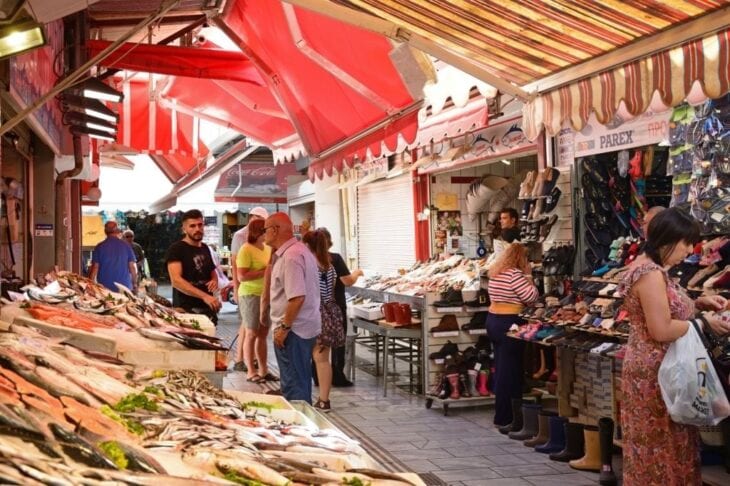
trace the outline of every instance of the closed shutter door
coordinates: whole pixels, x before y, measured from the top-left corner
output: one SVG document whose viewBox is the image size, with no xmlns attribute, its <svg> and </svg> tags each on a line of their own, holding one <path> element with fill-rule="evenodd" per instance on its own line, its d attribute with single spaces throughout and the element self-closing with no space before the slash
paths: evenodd
<svg viewBox="0 0 730 486">
<path fill-rule="evenodd" d="M 372 183 L 359 187 L 357 192 L 358 256 L 358 265 L 363 269 L 384 274 L 394 273 L 401 268 L 409 268 L 415 261 L 415 236 L 413 198 L 411 176 L 407 174 L 399 177 Z"/>
</svg>

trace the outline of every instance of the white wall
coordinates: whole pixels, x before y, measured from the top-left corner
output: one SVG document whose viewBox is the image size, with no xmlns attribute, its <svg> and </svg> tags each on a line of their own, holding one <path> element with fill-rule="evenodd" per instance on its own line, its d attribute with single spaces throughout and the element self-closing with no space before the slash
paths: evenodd
<svg viewBox="0 0 730 486">
<path fill-rule="evenodd" d="M 340 191 L 336 189 L 329 189 L 332 185 L 337 184 L 337 176 L 326 178 L 322 180 L 316 180 L 314 184 L 315 198 L 315 222 L 318 227 L 326 227 L 332 236 L 333 242 L 332 251 L 344 255 L 343 240 L 343 233 L 340 203 Z"/>
</svg>

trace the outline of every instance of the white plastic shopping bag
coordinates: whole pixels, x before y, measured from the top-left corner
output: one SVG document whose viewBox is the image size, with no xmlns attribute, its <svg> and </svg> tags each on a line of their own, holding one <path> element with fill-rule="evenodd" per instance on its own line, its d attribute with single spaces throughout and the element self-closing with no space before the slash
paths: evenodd
<svg viewBox="0 0 730 486">
<path fill-rule="evenodd" d="M 703 343 L 694 326 L 690 325 L 686 334 L 678 339 L 670 345 L 659 369 L 658 378 L 663 399 L 674 422 L 693 425 L 717 425 L 721 420 L 730 415 L 730 405 Z"/>
</svg>

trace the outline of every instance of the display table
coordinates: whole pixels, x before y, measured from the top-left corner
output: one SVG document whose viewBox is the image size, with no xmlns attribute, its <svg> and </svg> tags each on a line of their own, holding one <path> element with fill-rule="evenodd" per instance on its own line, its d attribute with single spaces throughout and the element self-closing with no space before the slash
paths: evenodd
<svg viewBox="0 0 730 486">
<path fill-rule="evenodd" d="M 382 337 L 383 341 L 383 354 L 382 366 L 384 378 L 383 381 L 383 397 L 387 396 L 387 388 L 388 382 L 387 378 L 388 362 L 392 348 L 394 347 L 394 340 L 398 338 L 409 340 L 409 375 L 410 387 L 409 391 L 413 393 L 414 374 L 414 368 L 420 371 L 423 367 L 421 361 L 421 345 L 423 337 L 421 328 L 414 328 L 394 327 L 367 320 L 360 318 L 353 318 L 351 322 L 354 329 L 363 329 L 375 335 L 377 340 Z M 380 375 L 380 347 L 376 342 L 376 376 Z M 417 344 L 416 348 L 414 354 L 414 344 Z M 393 365 L 393 370 L 395 373 L 395 365 Z M 418 380 L 423 383 L 422 379 Z M 416 362 L 414 366 L 414 358 Z"/>
</svg>

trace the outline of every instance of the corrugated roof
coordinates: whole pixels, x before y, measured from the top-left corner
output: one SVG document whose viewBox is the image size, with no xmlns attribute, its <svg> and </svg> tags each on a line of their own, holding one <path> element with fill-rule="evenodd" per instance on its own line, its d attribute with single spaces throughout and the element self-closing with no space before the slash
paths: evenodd
<svg viewBox="0 0 730 486">
<path fill-rule="evenodd" d="M 627 45 L 681 23 L 701 16 L 727 6 L 730 2 L 721 0 L 601 0 L 396 0 L 332 0 L 338 4 L 372 14 L 426 39 L 447 50 L 465 57 L 488 72 L 521 86 Z"/>
</svg>

